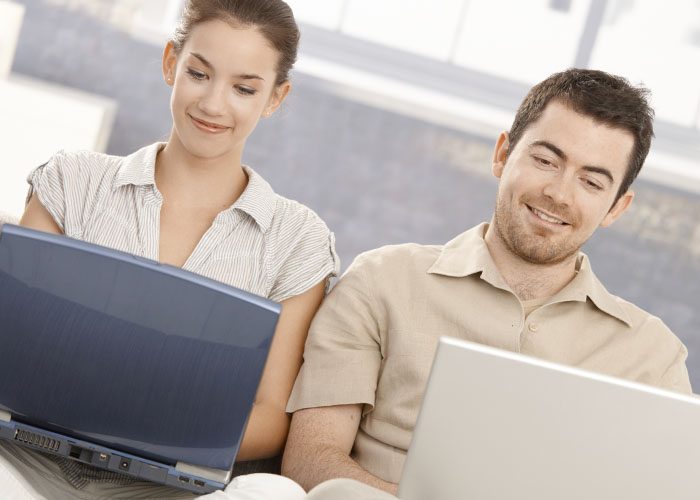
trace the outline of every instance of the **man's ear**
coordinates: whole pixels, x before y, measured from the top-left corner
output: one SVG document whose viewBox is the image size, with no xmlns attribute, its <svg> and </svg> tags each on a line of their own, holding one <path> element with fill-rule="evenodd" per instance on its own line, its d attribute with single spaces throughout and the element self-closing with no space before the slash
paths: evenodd
<svg viewBox="0 0 700 500">
<path fill-rule="evenodd" d="M 272 115 L 279 107 L 285 99 L 289 93 L 291 89 L 291 84 L 288 80 L 275 87 L 263 112 L 263 116 L 268 117 Z"/>
<path fill-rule="evenodd" d="M 162 61 L 162 69 L 163 77 L 165 81 L 168 85 L 172 86 L 174 82 L 177 59 L 177 55 L 172 41 L 169 41 L 166 45 L 163 52 Z"/>
<path fill-rule="evenodd" d="M 507 131 L 502 131 L 499 136 L 495 146 L 492 161 L 492 172 L 495 177 L 500 178 L 503 172 L 507 158 L 509 149 L 509 137 Z"/>
<path fill-rule="evenodd" d="M 600 224 L 600 227 L 607 227 L 614 223 L 622 214 L 626 212 L 631 205 L 635 195 L 634 191 L 630 189 L 618 199 L 606 215 Z"/>
</svg>

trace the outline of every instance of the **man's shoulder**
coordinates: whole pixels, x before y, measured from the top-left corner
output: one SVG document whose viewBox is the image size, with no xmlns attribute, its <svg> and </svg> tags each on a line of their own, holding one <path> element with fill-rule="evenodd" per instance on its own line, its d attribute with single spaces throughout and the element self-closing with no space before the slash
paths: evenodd
<svg viewBox="0 0 700 500">
<path fill-rule="evenodd" d="M 397 278 L 395 274 L 398 270 L 402 276 L 412 272 L 425 274 L 441 253 L 444 245 L 428 245 L 413 243 L 405 243 L 403 244 L 387 245 L 361 253 L 354 260 L 351 266 L 352 270 L 361 270 L 375 276 L 385 276 L 389 274 Z"/>
<path fill-rule="evenodd" d="M 611 294 L 612 298 L 618 305 L 625 315 L 631 329 L 631 332 L 639 334 L 651 334 L 661 339 L 665 337 L 670 341 L 680 343 L 680 341 L 665 323 L 657 316 L 651 313 L 631 302 L 618 296 Z"/>
<path fill-rule="evenodd" d="M 639 365 L 647 368 L 647 372 L 638 380 L 660 387 L 684 393 L 691 393 L 692 391 L 685 362 L 688 354 L 687 348 L 684 344 L 659 317 L 626 300 L 619 297 L 613 296 L 621 308 L 628 316 L 630 328 L 627 332 L 627 338 L 631 343 L 626 346 L 626 356 L 635 356 L 634 351 L 644 359 L 638 359 Z"/>
</svg>

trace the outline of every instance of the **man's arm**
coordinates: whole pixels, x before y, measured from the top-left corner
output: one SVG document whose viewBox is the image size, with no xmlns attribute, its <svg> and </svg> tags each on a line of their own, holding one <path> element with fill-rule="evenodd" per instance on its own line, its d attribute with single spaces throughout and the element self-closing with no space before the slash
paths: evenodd
<svg viewBox="0 0 700 500">
<path fill-rule="evenodd" d="M 350 455 L 360 422 L 362 409 L 362 404 L 354 404 L 304 409 L 294 413 L 282 464 L 282 473 L 299 483 L 306 491 L 327 480 L 340 477 L 354 479 L 393 494 L 397 492 L 397 485 L 384 481 L 368 472 L 353 460 Z"/>
</svg>

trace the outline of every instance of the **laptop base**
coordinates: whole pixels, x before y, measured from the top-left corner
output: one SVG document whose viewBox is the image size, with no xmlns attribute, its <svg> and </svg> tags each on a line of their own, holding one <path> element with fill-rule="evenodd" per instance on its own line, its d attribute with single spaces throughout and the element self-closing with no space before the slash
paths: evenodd
<svg viewBox="0 0 700 500">
<path fill-rule="evenodd" d="M 177 468 L 159 463 L 130 454 L 97 445 L 15 421 L 0 419 L 0 438 L 30 449 L 63 457 L 102 469 L 126 475 L 131 477 L 201 494 L 210 493 L 224 488 L 225 484 Z"/>
</svg>

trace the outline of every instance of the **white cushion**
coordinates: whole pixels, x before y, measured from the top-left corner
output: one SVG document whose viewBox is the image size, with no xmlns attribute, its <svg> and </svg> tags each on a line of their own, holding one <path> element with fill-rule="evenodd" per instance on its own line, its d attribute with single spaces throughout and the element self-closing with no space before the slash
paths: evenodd
<svg viewBox="0 0 700 500">
<path fill-rule="evenodd" d="M 19 217 L 11 215 L 7 213 L 0 211 L 0 227 L 5 223 L 17 224 L 19 221 Z"/>
</svg>

